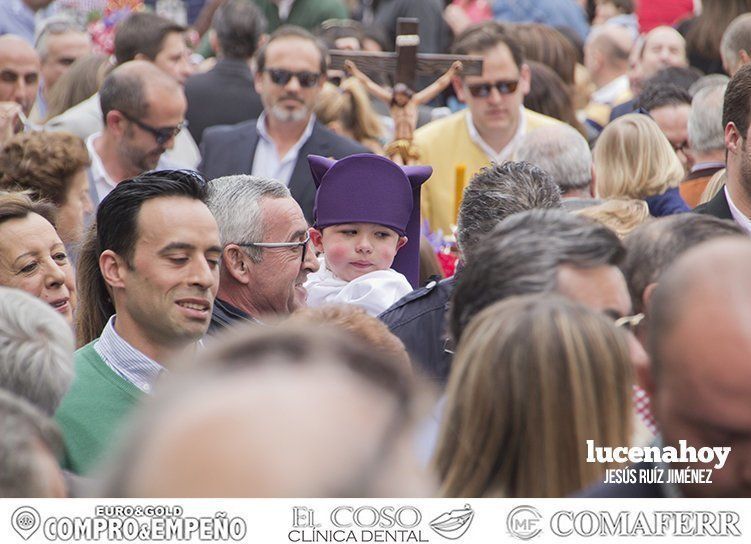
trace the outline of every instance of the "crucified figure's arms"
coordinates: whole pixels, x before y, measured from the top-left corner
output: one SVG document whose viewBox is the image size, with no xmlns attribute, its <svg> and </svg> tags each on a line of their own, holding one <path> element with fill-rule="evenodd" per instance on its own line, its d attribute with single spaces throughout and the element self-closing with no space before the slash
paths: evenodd
<svg viewBox="0 0 751 544">
<path fill-rule="evenodd" d="M 450 83 L 452 78 L 462 70 L 462 62 L 457 60 L 451 66 L 447 71 L 434 82 L 417 93 L 412 97 L 416 104 L 421 105 L 429 102 L 447 87 Z"/>
<path fill-rule="evenodd" d="M 380 86 L 373 81 L 364 73 L 350 60 L 345 60 L 345 69 L 350 75 L 354 77 L 364 85 L 370 94 L 389 105 L 392 99 L 392 91 L 385 87 Z"/>
</svg>

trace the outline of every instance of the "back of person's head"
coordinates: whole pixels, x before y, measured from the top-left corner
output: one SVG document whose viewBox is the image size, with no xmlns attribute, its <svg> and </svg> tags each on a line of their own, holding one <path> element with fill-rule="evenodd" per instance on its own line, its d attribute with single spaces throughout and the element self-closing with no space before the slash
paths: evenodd
<svg viewBox="0 0 751 544">
<path fill-rule="evenodd" d="M 284 497 L 317 496 L 412 496 L 433 492 L 431 479 L 415 464 L 412 446 L 415 419 L 421 415 L 423 395 L 416 380 L 397 362 L 331 327 L 291 324 L 259 328 L 244 326 L 229 332 L 187 363 L 165 383 L 160 396 L 138 414 L 130 431 L 123 435 L 118 453 L 111 459 L 101 494 L 111 497 L 168 496 L 267 496 Z M 175 452 L 196 439 L 201 443 L 174 458 Z M 199 468 L 218 461 L 222 468 L 206 473 Z"/>
<path fill-rule="evenodd" d="M 524 106 L 528 109 L 562 121 L 574 127 L 583 134 L 584 130 L 576 115 L 572 99 L 571 88 L 565 84 L 561 78 L 550 67 L 535 61 L 528 62 L 531 76 L 530 91 L 524 98 Z"/>
<path fill-rule="evenodd" d="M 109 71 L 112 67 L 109 56 L 102 54 L 90 54 L 76 60 L 70 67 L 58 80 L 55 86 L 49 92 L 47 103 L 47 120 L 59 115 L 95 94 L 99 89 Z"/>
<path fill-rule="evenodd" d="M 510 215 L 535 208 L 560 208 L 560 191 L 548 174 L 539 168 L 528 163 L 508 161 L 500 164 L 494 163 L 482 169 L 474 175 L 465 189 L 459 211 L 458 220 L 457 242 L 465 260 L 469 259 L 481 238 L 503 220 Z"/>
<path fill-rule="evenodd" d="M 343 80 L 338 87 L 329 83 L 325 84 L 314 107 L 314 112 L 319 121 L 335 131 L 341 130 L 348 136 L 362 143 L 369 140 L 376 141 L 383 135 L 383 127 L 377 113 L 372 107 L 366 90 L 360 82 L 354 78 L 348 78 Z"/>
<path fill-rule="evenodd" d="M 58 206 L 66 203 L 73 176 L 90 164 L 88 152 L 83 141 L 75 135 L 64 132 L 40 132 L 22 132 L 7 140 L 0 152 L 0 188 L 14 190 L 26 190 L 36 200 L 46 200 Z"/>
<path fill-rule="evenodd" d="M 236 59 L 248 59 L 253 56 L 258 46 L 261 37 L 265 31 L 267 23 L 265 18 L 259 7 L 255 3 L 244 0 L 230 0 L 220 5 L 214 14 L 211 27 L 224 57 Z"/>
<path fill-rule="evenodd" d="M 85 32 L 84 28 L 70 17 L 63 15 L 61 16 L 53 16 L 46 19 L 39 25 L 36 31 L 34 46 L 39 56 L 40 60 L 44 63 L 49 54 L 49 46 L 48 42 L 51 36 L 59 36 L 71 33 L 77 33 L 81 34 Z"/>
<path fill-rule="evenodd" d="M 637 99 L 636 105 L 647 112 L 664 107 L 684 105 L 684 104 L 691 105 L 691 96 L 688 91 L 674 84 L 651 84 L 647 83 Z"/>
<path fill-rule="evenodd" d="M 450 331 L 455 341 L 459 342 L 465 328 L 474 316 L 493 302 L 517 295 L 554 292 L 556 288 L 559 267 L 567 264 L 581 269 L 607 265 L 617 265 L 623 257 L 624 249 L 616 234 L 600 224 L 586 218 L 575 216 L 562 210 L 546 209 L 535 209 L 515 214 L 505 219 L 480 240 L 467 259 L 467 265 L 458 276 L 449 313 Z"/>
<path fill-rule="evenodd" d="M 688 136 L 691 149 L 695 152 L 702 153 L 725 150 L 724 137 L 724 127 L 722 123 L 722 112 L 725 92 L 727 88 L 726 83 L 703 88 L 696 93 L 692 100 L 691 112 L 688 121 Z"/>
<path fill-rule="evenodd" d="M 326 45 L 318 38 L 304 28 L 292 25 L 283 25 L 273 32 L 263 44 L 257 49 L 255 56 L 256 69 L 259 74 L 265 69 L 266 63 L 266 53 L 269 46 L 277 40 L 288 39 L 295 39 L 309 41 L 317 48 L 321 58 L 320 67 L 321 74 L 326 74 L 328 66 L 328 51 Z"/>
<path fill-rule="evenodd" d="M 349 333 L 363 345 L 386 356 L 390 359 L 404 366 L 407 371 L 411 371 L 411 363 L 405 347 L 401 340 L 393 334 L 383 322 L 367 313 L 359 306 L 339 304 L 316 307 L 309 307 L 298 310 L 284 324 L 298 323 L 309 326 L 317 326 L 323 324 L 331 325 Z"/>
<path fill-rule="evenodd" d="M 469 54 L 481 55 L 501 44 L 505 45 L 510 51 L 514 62 L 519 69 L 524 62 L 524 56 L 522 48 L 516 39 L 508 30 L 509 27 L 493 21 L 493 22 L 478 23 L 467 28 L 455 38 L 451 50 L 453 54 L 462 55 L 471 55 Z"/>
<path fill-rule="evenodd" d="M 615 24 L 604 24 L 592 28 L 587 38 L 587 47 L 597 51 L 602 55 L 602 62 L 612 68 L 621 68 L 625 70 L 628 66 L 629 57 L 633 46 L 633 39 L 630 32 L 626 27 Z"/>
<path fill-rule="evenodd" d="M 664 193 L 667 189 L 678 186 L 684 175 L 684 170 L 673 148 L 654 120 L 646 115 L 638 114 L 630 114 L 620 117 L 606 126 L 598 139 L 593 151 L 596 179 L 596 193 L 600 198 L 623 197 L 639 199 Z"/>
<path fill-rule="evenodd" d="M 163 47 L 165 38 L 171 33 L 181 33 L 185 31 L 185 27 L 157 14 L 143 11 L 133 13 L 119 23 L 116 28 L 114 42 L 114 55 L 118 65 L 134 60 L 138 55 L 142 55 L 151 61 L 155 60 L 157 56 Z"/>
<path fill-rule="evenodd" d="M 577 53 L 576 48 L 561 32 L 550 26 L 539 23 L 522 23 L 510 26 L 510 33 L 522 49 L 524 59 L 528 61 L 536 61 L 551 68 L 561 79 L 567 85 L 573 85 L 575 68 L 577 60 Z"/>
<path fill-rule="evenodd" d="M 217 221 L 222 245 L 233 243 L 259 242 L 263 240 L 267 218 L 263 217 L 261 201 L 266 198 L 276 199 L 291 197 L 289 189 L 279 181 L 256 176 L 236 175 L 213 179 L 208 184 L 208 196 L 207 205 Z M 260 262 L 263 254 L 261 248 L 253 247 L 244 247 L 253 262 Z"/>
<path fill-rule="evenodd" d="M 315 31 L 315 35 L 323 41 L 329 49 L 344 49 L 361 50 L 366 34 L 366 30 L 362 23 L 358 21 L 349 19 L 330 19 L 321 23 Z"/>
<path fill-rule="evenodd" d="M 604 225 L 617 234 L 620 239 L 624 239 L 636 228 L 651 218 L 647 203 L 642 200 L 623 198 L 610 198 L 598 203 L 575 211 L 577 215 L 590 218 Z"/>
<path fill-rule="evenodd" d="M 99 269 L 99 258 L 104 250 L 111 250 L 122 258 L 131 268 L 136 245 L 140 236 L 138 219 L 141 208 L 145 202 L 156 198 L 169 197 L 183 197 L 206 202 L 206 182 L 200 174 L 192 171 L 163 170 L 148 172 L 119 183 L 102 201 L 97 210 L 96 221 L 86 235 L 80 251 L 77 273 L 77 283 L 80 287 L 76 331 L 78 346 L 87 344 L 99 336 L 108 320 L 116 311 L 108 288 Z"/>
<path fill-rule="evenodd" d="M 49 416 L 53 415 L 73 378 L 73 366 L 72 362 L 74 346 L 72 331 L 62 316 L 39 299 L 19 290 L 0 287 L 0 372 L 0 387 L 25 399 Z"/>
<path fill-rule="evenodd" d="M 445 414 L 436 452 L 435 463 L 442 483 L 441 495 L 445 497 L 565 497 L 603 477 L 606 467 L 586 462 L 587 440 L 612 447 L 628 444 L 630 430 L 632 374 L 626 338 L 608 318 L 562 297 L 538 294 L 516 297 L 495 303 L 478 314 L 467 327 L 457 351 L 448 384 Z"/>
<path fill-rule="evenodd" d="M 103 118 L 106 123 L 107 115 L 110 111 L 116 110 L 137 119 L 145 117 L 149 114 L 150 101 L 149 96 L 149 88 L 164 87 L 178 92 L 179 84 L 174 79 L 151 63 L 143 61 L 133 61 L 121 65 L 114 69 L 105 79 L 99 92 L 99 97 Z"/>
<path fill-rule="evenodd" d="M 731 79 L 726 90 L 723 107 L 723 116 L 722 121 L 723 127 L 727 127 L 728 123 L 733 123 L 741 136 L 745 138 L 748 133 L 749 122 L 751 115 L 751 65 L 744 65 L 735 74 Z"/>
<path fill-rule="evenodd" d="M 576 130 L 568 125 L 553 125 L 539 128 L 527 135 L 517 149 L 515 155 L 516 160 L 529 162 L 547 172 L 560 189 L 562 194 L 587 192 L 592 182 L 592 157 L 589 145 L 584 137 Z"/>
<path fill-rule="evenodd" d="M 751 13 L 745 13 L 735 18 L 726 29 L 722 37 L 720 51 L 724 68 L 732 76 L 742 63 L 740 52 L 744 51 L 747 56 L 751 53 Z"/>
<path fill-rule="evenodd" d="M 751 11 L 751 0 L 702 0 L 701 12 L 696 18 L 686 34 L 686 47 L 689 54 L 698 54 L 704 57 L 718 60 L 722 57 L 720 52 L 723 35 L 730 24 L 737 16 Z"/>
<path fill-rule="evenodd" d="M 650 285 L 658 282 L 663 272 L 682 254 L 700 243 L 724 236 L 742 235 L 744 231 L 734 222 L 720 219 L 704 214 L 677 214 L 672 216 L 656 219 L 635 229 L 625 240 L 626 256 L 621 265 L 630 293 L 635 314 L 645 310 L 645 293 Z"/>
<path fill-rule="evenodd" d="M 25 400 L 10 393 L 0 389 L 0 434 L 3 438 L 0 442 L 0 497 L 9 498 L 62 498 L 66 496 L 65 484 L 60 470 L 57 464 L 57 459 L 62 453 L 63 447 L 61 434 L 53 421 Z"/>
<path fill-rule="evenodd" d="M 688 91 L 692 98 L 693 99 L 699 91 L 705 88 L 712 87 L 722 86 L 726 87 L 730 80 L 728 76 L 724 74 L 710 74 L 705 76 L 704 76 L 695 82 L 689 87 Z"/>
</svg>

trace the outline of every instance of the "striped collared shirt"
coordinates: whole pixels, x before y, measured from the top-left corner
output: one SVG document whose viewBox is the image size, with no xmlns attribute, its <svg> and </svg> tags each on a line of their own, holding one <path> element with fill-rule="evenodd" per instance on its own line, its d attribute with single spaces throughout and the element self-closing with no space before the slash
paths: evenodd
<svg viewBox="0 0 751 544">
<path fill-rule="evenodd" d="M 114 326 L 116 315 L 112 315 L 94 347 L 95 351 L 114 372 L 127 381 L 133 384 L 145 393 L 150 394 L 158 377 L 166 369 L 161 365 L 148 357 L 132 346 L 116 333 Z"/>
</svg>

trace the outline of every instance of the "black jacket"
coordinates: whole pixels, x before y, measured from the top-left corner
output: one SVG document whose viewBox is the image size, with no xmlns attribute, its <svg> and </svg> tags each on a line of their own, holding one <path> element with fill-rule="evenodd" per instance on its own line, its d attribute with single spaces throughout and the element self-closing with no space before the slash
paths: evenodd
<svg viewBox="0 0 751 544">
<path fill-rule="evenodd" d="M 389 328 L 391 332 L 401 339 L 412 359 L 425 375 L 443 385 L 447 382 L 453 356 L 453 350 L 446 333 L 445 316 L 454 286 L 454 276 L 438 282 L 431 282 L 427 286 L 409 293 L 384 312 L 379 317 Z"/>
<path fill-rule="evenodd" d="M 207 129 L 204 133 L 201 148 L 202 161 L 199 169 L 209 180 L 224 176 L 239 174 L 251 174 L 255 153 L 259 137 L 256 126 L 257 120 L 253 119 L 234 125 L 221 125 Z M 368 149 L 354 141 L 336 134 L 316 121 L 311 136 L 299 151 L 298 157 L 288 186 L 293 197 L 301 207 L 306 218 L 311 224 L 313 220 L 313 208 L 316 190 L 307 159 L 308 154 L 312 154 L 339 159 L 357 153 L 369 153 Z"/>
<path fill-rule="evenodd" d="M 707 202 L 696 207 L 693 211 L 696 213 L 707 214 L 722 219 L 734 220 L 725 194 L 725 187 L 723 186 L 712 199 Z"/>
</svg>

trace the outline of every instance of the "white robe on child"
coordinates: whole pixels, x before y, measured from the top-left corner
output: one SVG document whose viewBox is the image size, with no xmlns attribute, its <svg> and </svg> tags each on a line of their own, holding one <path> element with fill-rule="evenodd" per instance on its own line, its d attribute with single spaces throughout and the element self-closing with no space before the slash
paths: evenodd
<svg viewBox="0 0 751 544">
<path fill-rule="evenodd" d="M 377 316 L 413 289 L 406 277 L 392 269 L 372 271 L 348 282 L 337 277 L 326 267 L 325 258 L 319 256 L 320 270 L 309 275 L 307 281 L 304 285 L 307 291 L 307 303 L 311 308 L 328 304 L 354 304 L 360 306 L 370 315 Z"/>
</svg>

